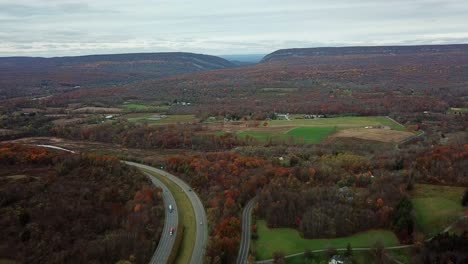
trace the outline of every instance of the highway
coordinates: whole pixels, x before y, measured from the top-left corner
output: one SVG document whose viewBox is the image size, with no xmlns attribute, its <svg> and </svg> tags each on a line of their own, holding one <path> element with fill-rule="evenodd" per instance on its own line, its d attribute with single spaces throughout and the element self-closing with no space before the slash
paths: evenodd
<svg viewBox="0 0 468 264">
<path fill-rule="evenodd" d="M 243 264 L 247 263 L 248 259 L 250 246 L 251 236 L 251 220 L 252 210 L 255 204 L 257 199 L 255 198 L 254 198 L 248 202 L 244 208 L 242 214 L 242 228 L 241 241 L 237 260 L 237 264 Z"/>
<path fill-rule="evenodd" d="M 172 250 L 178 230 L 177 231 L 178 221 L 178 210 L 175 199 L 172 194 L 169 190 L 163 183 L 153 176 L 147 173 L 145 173 L 152 182 L 155 185 L 163 189 L 163 197 L 165 209 L 165 217 L 164 226 L 161 237 L 156 250 L 150 262 L 152 264 L 166 263 Z M 174 232 L 171 236 L 170 231 L 170 227 L 174 227 Z M 172 213 L 169 209 L 169 205 L 173 206 Z"/>
<path fill-rule="evenodd" d="M 202 203 L 200 199 L 187 183 L 175 176 L 169 173 L 159 169 L 149 166 L 137 163 L 125 161 L 126 164 L 151 171 L 159 174 L 167 178 L 177 184 L 185 193 L 191 202 L 195 213 L 196 223 L 197 228 L 196 233 L 196 238 L 194 247 L 190 263 L 193 264 L 199 264 L 204 263 L 204 259 L 208 236 L 207 222 L 206 213 Z"/>
</svg>

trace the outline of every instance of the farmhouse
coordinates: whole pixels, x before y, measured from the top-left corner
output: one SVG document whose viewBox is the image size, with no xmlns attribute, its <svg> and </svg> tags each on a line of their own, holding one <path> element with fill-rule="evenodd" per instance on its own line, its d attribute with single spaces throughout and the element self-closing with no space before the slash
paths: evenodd
<svg viewBox="0 0 468 264">
<path fill-rule="evenodd" d="M 289 115 L 289 113 L 283 114 L 281 114 L 277 113 L 276 115 L 277 119 L 282 120 L 290 120 Z"/>
<path fill-rule="evenodd" d="M 304 114 L 304 119 L 314 119 L 323 118 L 326 116 L 319 114 L 306 114 L 305 116 Z"/>
</svg>

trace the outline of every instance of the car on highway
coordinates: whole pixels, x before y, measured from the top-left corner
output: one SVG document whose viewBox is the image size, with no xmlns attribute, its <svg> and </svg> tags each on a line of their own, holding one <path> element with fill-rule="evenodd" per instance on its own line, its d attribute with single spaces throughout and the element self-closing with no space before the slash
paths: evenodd
<svg viewBox="0 0 468 264">
<path fill-rule="evenodd" d="M 170 235 L 173 235 L 174 231 L 174 227 L 171 227 L 170 230 Z"/>
<path fill-rule="evenodd" d="M 172 213 L 173 209 L 172 205 L 170 203 L 169 205 L 168 209 L 169 207 L 169 212 Z"/>
</svg>

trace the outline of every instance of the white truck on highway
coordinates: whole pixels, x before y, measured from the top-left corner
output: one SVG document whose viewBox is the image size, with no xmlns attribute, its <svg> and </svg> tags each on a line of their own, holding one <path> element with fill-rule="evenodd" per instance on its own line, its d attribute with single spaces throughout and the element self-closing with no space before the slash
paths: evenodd
<svg viewBox="0 0 468 264">
<path fill-rule="evenodd" d="M 173 208 L 171 204 L 170 203 L 169 206 L 169 212 L 171 212 L 172 214 Z"/>
</svg>

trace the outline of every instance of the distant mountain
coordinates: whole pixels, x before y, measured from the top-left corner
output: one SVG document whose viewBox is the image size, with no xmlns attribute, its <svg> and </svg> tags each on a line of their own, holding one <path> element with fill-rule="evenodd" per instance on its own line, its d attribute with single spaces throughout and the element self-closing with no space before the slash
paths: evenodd
<svg viewBox="0 0 468 264">
<path fill-rule="evenodd" d="M 265 60 L 269 63 L 258 63 L 254 65 L 187 74 L 166 78 L 143 81 L 108 89 L 91 89 L 84 91 L 80 90 L 48 98 L 51 106 L 80 102 L 99 102 L 111 104 L 116 101 L 126 98 L 149 100 L 191 102 L 190 106 L 174 106 L 170 108 L 171 113 L 210 113 L 206 116 L 228 115 L 232 113 L 240 113 L 254 116 L 258 113 L 282 112 L 287 113 L 351 113 L 365 115 L 386 115 L 391 112 L 395 113 L 402 110 L 413 112 L 437 109 L 441 112 L 449 106 L 464 106 L 468 81 L 468 52 L 464 51 L 468 45 L 453 46 L 391 47 L 330 48 L 282 50 L 269 55 Z M 430 98 L 425 95 L 437 91 L 437 97 Z M 317 54 L 317 50 L 331 56 L 305 54 Z M 366 103 L 361 102 L 365 97 Z"/>
<path fill-rule="evenodd" d="M 43 58 L 39 57 L 6 57 L 0 58 L 0 98 L 8 98 L 18 96 L 34 96 L 51 94 L 71 89 L 120 85 L 142 80 L 155 79 L 190 73 L 219 69 L 226 69 L 236 67 L 234 63 L 219 57 L 199 54 L 178 52 L 171 52 L 167 53 L 143 53 L 129 54 L 97 55 L 70 57 Z"/>
<path fill-rule="evenodd" d="M 261 61 L 265 54 L 240 54 L 236 55 L 221 55 L 219 56 L 234 63 L 238 65 L 250 65 L 255 64 Z"/>
<path fill-rule="evenodd" d="M 215 56 L 191 53 L 177 52 L 167 52 L 165 53 L 144 53 L 122 54 L 94 55 L 45 58 L 39 57 L 0 57 L 0 66 L 30 65 L 30 67 L 39 66 L 55 66 L 59 67 L 68 66 L 83 65 L 106 62 L 111 63 L 124 63 L 137 62 L 149 64 L 153 63 L 157 64 L 162 62 L 181 63 L 195 68 L 192 69 L 207 70 L 229 68 L 235 66 L 227 60 Z"/>
<path fill-rule="evenodd" d="M 454 45 L 430 45 L 408 46 L 367 46 L 345 47 L 332 47 L 310 48 L 281 49 L 267 55 L 261 60 L 262 63 L 267 62 L 296 58 L 316 56 L 359 55 L 401 55 L 408 54 L 431 53 L 463 52 L 468 53 L 468 44 L 456 44 Z"/>
</svg>

